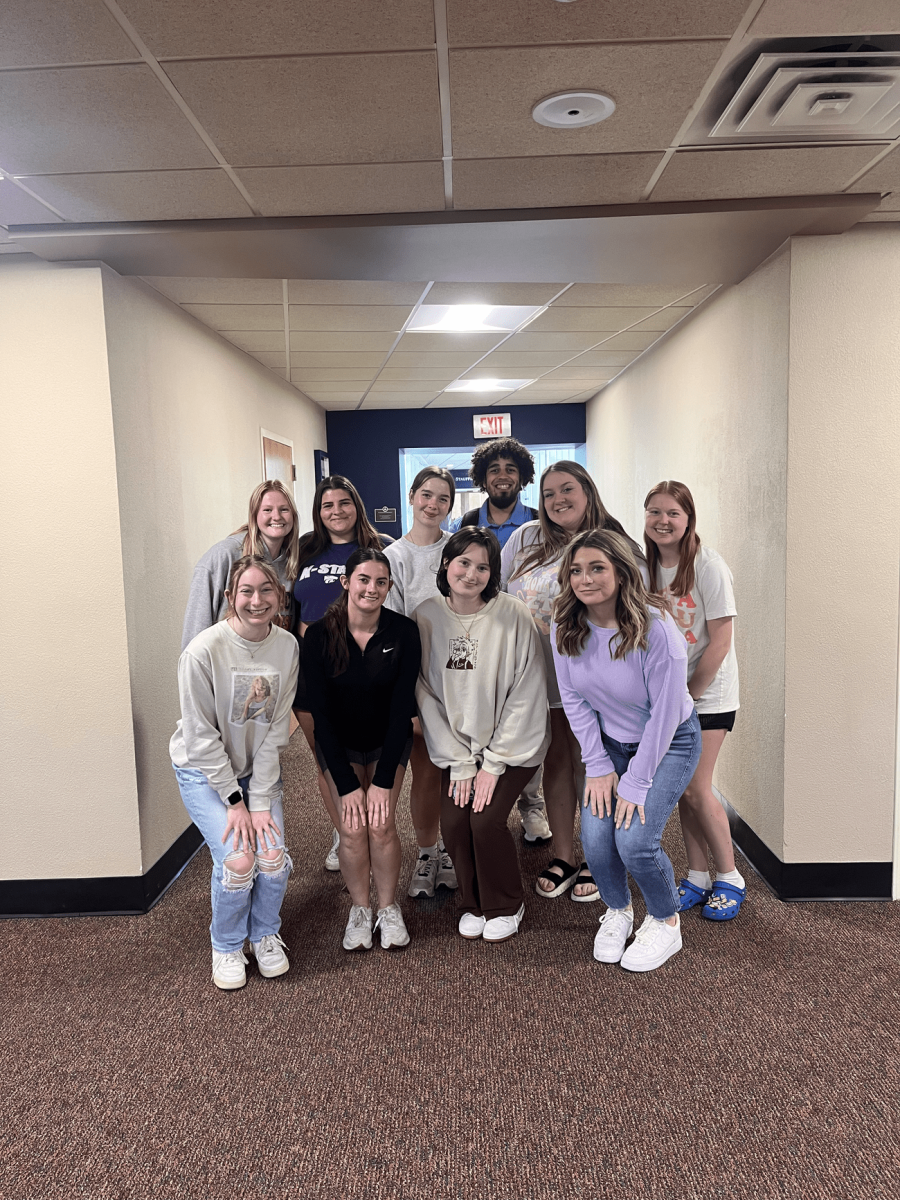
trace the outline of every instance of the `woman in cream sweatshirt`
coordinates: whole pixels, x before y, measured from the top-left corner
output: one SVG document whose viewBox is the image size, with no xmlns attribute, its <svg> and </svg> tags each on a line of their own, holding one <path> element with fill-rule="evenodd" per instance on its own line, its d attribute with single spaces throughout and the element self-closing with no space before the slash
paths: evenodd
<svg viewBox="0 0 900 1200">
<path fill-rule="evenodd" d="M 463 937 L 502 942 L 516 933 L 524 913 L 523 891 L 515 845 L 506 823 L 518 795 L 542 761 L 550 738 L 544 663 L 533 622 L 525 606 L 500 591 L 500 546 L 491 532 L 469 526 L 455 533 L 445 546 L 436 581 L 440 596 L 424 601 L 414 612 L 422 643 L 422 667 L 416 695 L 425 741 L 432 761 L 442 772 L 441 827 L 456 869 L 462 908 L 459 931 Z"/>
</svg>

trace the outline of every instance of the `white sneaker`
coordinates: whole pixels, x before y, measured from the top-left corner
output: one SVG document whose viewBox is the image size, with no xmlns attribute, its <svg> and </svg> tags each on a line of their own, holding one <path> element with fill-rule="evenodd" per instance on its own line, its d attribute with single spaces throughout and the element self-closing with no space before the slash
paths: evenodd
<svg viewBox="0 0 900 1200">
<path fill-rule="evenodd" d="M 438 853 L 438 863 L 435 881 L 435 888 L 442 886 L 455 891 L 458 887 L 458 880 L 452 860 L 445 847 L 440 843 Z"/>
<path fill-rule="evenodd" d="M 409 884 L 408 893 L 409 897 L 434 897 L 439 861 L 439 857 L 422 854 L 418 860 Z"/>
<path fill-rule="evenodd" d="M 246 984 L 246 974 L 245 967 L 249 961 L 241 950 L 225 953 L 218 952 L 213 949 L 212 954 L 212 978 L 215 985 L 222 990 L 233 990 L 241 988 Z"/>
<path fill-rule="evenodd" d="M 521 814 L 524 841 L 530 845 L 540 845 L 552 841 L 552 834 L 546 816 L 545 809 L 541 807 L 524 810 Z"/>
<path fill-rule="evenodd" d="M 333 840 L 331 848 L 326 856 L 324 863 L 324 869 L 331 872 L 336 872 L 340 870 L 340 865 L 338 853 L 340 842 L 340 836 L 338 830 L 333 830 Z"/>
<path fill-rule="evenodd" d="M 381 947 L 385 950 L 399 950 L 408 946 L 410 939 L 400 907 L 396 902 L 379 910 L 374 928 L 380 931 Z"/>
<path fill-rule="evenodd" d="M 285 951 L 286 945 L 278 934 L 264 935 L 259 941 L 251 943 L 252 951 L 256 959 L 259 972 L 263 977 L 272 978 L 282 975 L 289 970 L 290 964 Z"/>
<path fill-rule="evenodd" d="M 465 938 L 473 940 L 481 937 L 485 928 L 486 922 L 484 916 L 480 916 L 472 913 L 466 913 L 461 916 L 458 927 L 459 933 Z"/>
<path fill-rule="evenodd" d="M 510 916 L 502 916 L 490 919 L 485 923 L 482 936 L 485 941 L 498 942 L 506 940 L 517 933 L 525 912 L 525 906 L 523 902 L 517 913 Z"/>
<path fill-rule="evenodd" d="M 635 972 L 644 972 L 656 969 L 682 948 L 680 921 L 676 913 L 676 926 L 669 926 L 665 920 L 659 920 L 647 915 L 634 940 L 621 957 L 620 963 L 623 968 Z"/>
<path fill-rule="evenodd" d="M 372 909 L 352 904 L 343 940 L 343 946 L 344 950 L 372 949 Z"/>
<path fill-rule="evenodd" d="M 596 961 L 607 963 L 618 963 L 622 958 L 626 943 L 633 930 L 633 913 L 632 909 L 620 910 L 609 908 L 600 919 L 600 927 L 593 942 L 593 956 Z"/>
</svg>

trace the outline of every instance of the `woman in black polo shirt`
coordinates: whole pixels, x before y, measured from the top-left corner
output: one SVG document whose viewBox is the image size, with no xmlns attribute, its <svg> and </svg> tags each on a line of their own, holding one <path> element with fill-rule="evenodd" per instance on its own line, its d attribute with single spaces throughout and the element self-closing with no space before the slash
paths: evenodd
<svg viewBox="0 0 900 1200">
<path fill-rule="evenodd" d="M 330 791 L 329 812 L 340 834 L 339 862 L 353 904 L 342 945 L 349 950 L 371 948 L 373 930 L 370 897 L 370 874 L 377 894 L 378 910 L 375 928 L 380 930 L 382 949 L 397 949 L 407 946 L 409 937 L 396 896 L 402 854 L 395 824 L 395 810 L 412 744 L 412 718 L 416 711 L 415 692 L 421 657 L 418 629 L 412 620 L 383 606 L 392 582 L 388 557 L 373 548 L 359 548 L 348 558 L 340 596 L 306 632 L 303 661 L 309 706 L 314 720 L 316 755 Z"/>
</svg>

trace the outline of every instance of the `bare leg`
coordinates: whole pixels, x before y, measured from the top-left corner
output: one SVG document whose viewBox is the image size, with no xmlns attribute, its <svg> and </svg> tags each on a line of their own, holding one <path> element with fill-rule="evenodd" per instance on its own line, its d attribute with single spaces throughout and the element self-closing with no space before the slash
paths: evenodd
<svg viewBox="0 0 900 1200">
<path fill-rule="evenodd" d="M 339 858 L 342 874 L 353 904 L 366 908 L 370 907 L 370 878 L 371 866 L 369 852 L 369 830 L 365 823 L 359 830 L 352 830 L 343 823 L 341 801 L 330 772 L 326 772 L 325 779 L 329 788 L 329 800 L 327 806 L 332 820 L 340 834 Z M 361 786 L 366 788 L 365 768 L 356 764 L 352 764 Z"/>
<path fill-rule="evenodd" d="M 553 837 L 554 856 L 574 866 L 574 823 L 577 803 L 575 794 L 574 767 L 580 760 L 580 751 L 562 709 L 550 709 L 551 741 L 543 765 L 543 789 L 548 821 Z M 551 891 L 554 885 L 548 881 L 538 879 L 538 886 L 545 891 Z"/>
<path fill-rule="evenodd" d="M 726 730 L 704 730 L 702 734 L 702 750 L 700 760 L 692 780 L 679 801 L 679 813 L 689 869 L 704 872 L 708 870 L 708 850 L 711 851 L 717 872 L 726 873 L 735 869 L 735 863 L 729 823 L 725 811 L 712 792 L 712 777 L 717 758 L 726 734 Z"/>
<path fill-rule="evenodd" d="M 433 846 L 438 842 L 441 801 L 440 791 L 441 771 L 430 761 L 418 717 L 413 719 L 413 744 L 410 756 L 410 766 L 412 774 L 410 808 L 418 846 Z"/>
<path fill-rule="evenodd" d="M 387 822 L 379 826 L 368 825 L 368 850 L 372 876 L 378 899 L 378 908 L 381 909 L 395 903 L 401 863 L 401 846 L 395 823 L 395 812 L 405 773 L 402 765 L 397 768 L 394 785 L 391 791 L 389 814 Z M 368 787 L 377 764 L 373 763 L 366 770 L 366 780 L 364 786 Z"/>
<path fill-rule="evenodd" d="M 331 794 L 325 777 L 319 769 L 315 754 L 314 737 L 314 724 L 312 716 L 309 712 L 295 709 L 294 713 L 299 723 L 311 751 L 317 771 L 317 782 L 322 799 L 335 827 L 340 828 L 335 822 L 330 808 Z"/>
</svg>

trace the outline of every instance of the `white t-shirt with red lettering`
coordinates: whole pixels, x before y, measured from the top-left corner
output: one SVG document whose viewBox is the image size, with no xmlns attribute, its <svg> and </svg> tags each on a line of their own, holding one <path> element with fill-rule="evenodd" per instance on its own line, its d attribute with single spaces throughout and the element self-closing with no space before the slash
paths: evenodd
<svg viewBox="0 0 900 1200">
<path fill-rule="evenodd" d="M 689 595 L 678 597 L 670 589 L 678 568 L 658 568 L 662 590 L 668 594 L 676 621 L 684 634 L 688 648 L 688 682 L 709 643 L 707 621 L 737 615 L 734 597 L 732 573 L 717 551 L 701 545 L 695 564 L 695 583 Z M 733 636 L 731 645 L 723 662 L 709 686 L 694 705 L 698 713 L 716 713 L 736 711 L 739 707 L 739 681 Z"/>
</svg>

